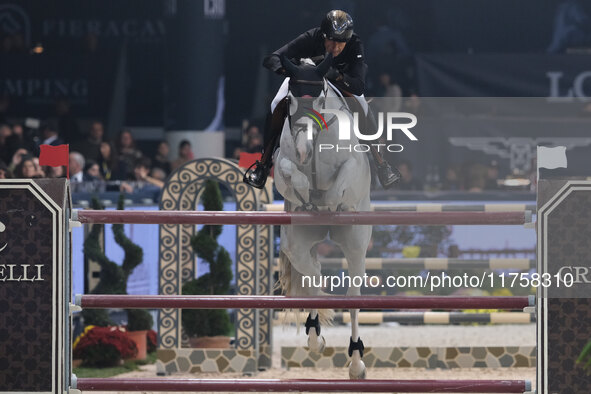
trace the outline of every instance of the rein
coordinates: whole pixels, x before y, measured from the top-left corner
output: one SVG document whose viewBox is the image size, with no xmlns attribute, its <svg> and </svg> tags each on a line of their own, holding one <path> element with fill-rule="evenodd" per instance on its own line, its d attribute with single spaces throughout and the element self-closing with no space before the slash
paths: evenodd
<svg viewBox="0 0 591 394">
<path fill-rule="evenodd" d="M 313 85 L 317 86 L 324 85 L 324 82 L 322 81 L 306 80 L 296 79 L 292 82 L 296 84 Z"/>
</svg>

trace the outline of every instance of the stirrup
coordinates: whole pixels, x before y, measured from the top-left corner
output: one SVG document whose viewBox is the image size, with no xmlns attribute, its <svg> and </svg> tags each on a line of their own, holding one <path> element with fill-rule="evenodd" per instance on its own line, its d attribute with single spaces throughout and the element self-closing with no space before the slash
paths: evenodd
<svg viewBox="0 0 591 394">
<path fill-rule="evenodd" d="M 265 185 L 267 177 L 269 173 L 269 166 L 258 160 L 254 163 L 250 165 L 243 175 L 243 181 L 249 185 L 256 188 L 263 189 Z M 255 177 L 255 179 L 252 178 Z"/>
<path fill-rule="evenodd" d="M 377 164 L 377 173 L 380 183 L 384 189 L 388 189 L 397 183 L 401 179 L 401 175 L 399 171 L 394 167 L 390 166 L 390 164 L 384 161 L 382 164 Z"/>
</svg>

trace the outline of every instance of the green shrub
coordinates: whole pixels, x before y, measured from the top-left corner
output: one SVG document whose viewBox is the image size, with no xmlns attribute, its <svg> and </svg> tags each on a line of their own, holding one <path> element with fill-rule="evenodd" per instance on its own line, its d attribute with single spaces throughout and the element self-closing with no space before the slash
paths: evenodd
<svg viewBox="0 0 591 394">
<path fill-rule="evenodd" d="M 143 261 L 143 250 L 125 235 L 123 224 L 113 224 L 112 229 L 116 243 L 121 246 L 124 251 L 124 259 L 121 266 L 107 258 L 100 243 L 100 236 L 104 231 L 104 225 L 94 224 L 84 244 L 84 253 L 87 258 L 97 262 L 101 267 L 99 282 L 91 294 L 127 294 L 127 282 L 134 269 Z M 151 315 L 147 310 L 137 309 L 135 310 L 127 310 L 128 318 L 128 327 L 130 331 L 141 330 L 150 330 L 153 325 L 153 320 Z M 82 314 L 86 325 L 107 326 L 115 324 L 109 318 L 107 310 L 84 310 Z M 117 209 L 124 210 L 124 195 L 120 193 Z M 96 198 L 92 200 L 93 209 L 99 210 L 104 208 Z"/>
<path fill-rule="evenodd" d="M 222 227 L 218 225 L 204 225 L 200 231 L 191 239 L 192 248 L 197 255 L 209 264 L 210 272 L 187 282 L 182 287 L 182 295 L 221 295 L 228 294 L 232 277 L 232 261 L 228 252 L 218 244 L 217 239 L 221 233 Z M 231 335 L 232 327 L 229 316 L 226 310 L 206 310 L 184 309 L 182 313 L 182 326 L 189 337 L 202 336 Z M 202 197 L 204 211 L 222 211 L 223 207 L 221 193 L 217 182 L 210 180 L 206 182 Z"/>
</svg>

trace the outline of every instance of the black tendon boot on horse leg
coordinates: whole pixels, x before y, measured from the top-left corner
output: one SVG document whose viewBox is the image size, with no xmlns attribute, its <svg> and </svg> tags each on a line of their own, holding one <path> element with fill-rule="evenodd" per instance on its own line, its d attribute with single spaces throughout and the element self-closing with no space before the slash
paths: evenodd
<svg viewBox="0 0 591 394">
<path fill-rule="evenodd" d="M 323 336 L 320 335 L 321 330 L 319 320 L 319 316 L 317 310 L 313 310 L 308 316 L 305 325 L 306 335 L 308 335 L 308 346 L 310 350 L 319 353 L 323 353 L 326 345 L 326 342 Z M 316 317 L 312 318 L 313 314 Z"/>
<path fill-rule="evenodd" d="M 263 153 L 260 161 L 257 161 L 246 170 L 243 179 L 244 182 L 256 188 L 263 189 L 264 187 L 272 165 L 272 156 L 275 149 L 279 142 L 284 122 L 289 110 L 289 99 L 286 97 L 279 102 L 273 112 L 269 115 L 265 126 L 264 139 L 264 144 Z"/>
</svg>

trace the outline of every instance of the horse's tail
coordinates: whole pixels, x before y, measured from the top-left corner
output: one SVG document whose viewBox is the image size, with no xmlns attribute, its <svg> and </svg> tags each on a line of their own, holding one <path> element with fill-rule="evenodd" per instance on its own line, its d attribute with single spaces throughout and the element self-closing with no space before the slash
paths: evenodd
<svg viewBox="0 0 591 394">
<path fill-rule="evenodd" d="M 289 258 L 284 252 L 280 251 L 279 258 L 279 279 L 276 288 L 281 289 L 282 294 L 284 295 L 296 297 L 301 296 L 309 296 L 315 289 L 308 287 L 302 287 L 302 281 L 303 275 L 295 269 L 294 269 Z M 318 309 L 319 322 L 323 325 L 332 325 L 334 316 L 334 311 L 331 309 Z M 300 313 L 286 313 L 285 315 L 284 324 L 293 321 L 293 318 L 289 315 L 295 315 L 295 322 L 299 328 L 301 322 Z M 322 291 L 318 291 L 319 295 L 330 296 Z"/>
</svg>

